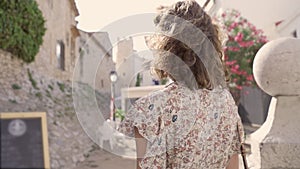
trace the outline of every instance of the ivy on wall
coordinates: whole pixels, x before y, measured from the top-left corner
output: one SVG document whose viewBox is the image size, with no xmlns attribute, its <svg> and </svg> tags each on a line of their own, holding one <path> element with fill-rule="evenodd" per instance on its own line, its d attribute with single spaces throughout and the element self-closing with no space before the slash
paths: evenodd
<svg viewBox="0 0 300 169">
<path fill-rule="evenodd" d="M 45 21 L 43 17 L 42 13 L 39 9 L 37 4 L 35 0 L 1 0 L 0 3 L 0 48 L 11 53 L 21 59 L 28 63 L 34 61 L 34 59 L 39 50 L 40 45 L 43 43 L 43 37 L 46 30 L 45 25 Z"/>
</svg>

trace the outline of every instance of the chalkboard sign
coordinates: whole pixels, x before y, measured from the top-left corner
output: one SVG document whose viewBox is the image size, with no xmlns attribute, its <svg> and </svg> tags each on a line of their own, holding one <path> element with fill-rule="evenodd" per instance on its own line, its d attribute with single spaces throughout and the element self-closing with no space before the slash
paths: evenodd
<svg viewBox="0 0 300 169">
<path fill-rule="evenodd" d="M 20 168 L 33 169 L 50 169 L 49 156 L 47 126 L 46 117 L 46 113 L 42 112 L 41 113 L 35 112 L 37 113 L 0 113 L 1 147 L 1 152 L 0 169 L 16 169 Z"/>
</svg>

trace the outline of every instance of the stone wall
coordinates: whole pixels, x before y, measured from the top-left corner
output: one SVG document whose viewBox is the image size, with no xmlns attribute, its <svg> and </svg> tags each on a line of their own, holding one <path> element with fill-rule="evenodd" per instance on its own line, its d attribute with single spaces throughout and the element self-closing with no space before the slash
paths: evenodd
<svg viewBox="0 0 300 169">
<path fill-rule="evenodd" d="M 14 59 L 11 54 L 0 50 L 0 112 L 46 112 L 47 114 L 48 131 L 51 168 L 56 169 L 60 168 L 65 169 L 70 169 L 75 167 L 77 163 L 84 160 L 88 156 L 91 151 L 97 147 L 90 139 L 83 130 L 76 116 L 73 105 L 71 83 L 70 81 L 61 81 L 38 74 L 37 70 L 17 59 Z M 102 101 L 101 104 L 103 110 L 110 108 L 109 107 L 109 101 L 106 106 Z M 100 95 L 100 99 L 105 100 L 109 100 L 109 95 L 105 96 Z"/>
<path fill-rule="evenodd" d="M 79 50 L 80 46 L 78 36 L 80 36 L 76 26 L 75 18 L 78 14 L 74 0 L 36 0 L 45 19 L 46 32 L 43 38 L 43 43 L 38 53 L 35 58 L 35 61 L 29 64 L 23 62 L 7 52 L 0 50 L 0 112 L 46 112 L 47 116 L 50 158 L 51 169 L 71 169 L 75 167 L 77 163 L 84 160 L 92 150 L 98 147 L 88 136 L 84 131 L 77 118 L 73 103 L 72 90 L 72 78 L 76 60 L 79 58 Z M 109 99 L 110 93 L 106 92 L 100 93 L 96 91 L 97 101 L 103 113 L 103 117 L 109 117 Z M 65 58 L 64 71 L 58 67 L 58 61 L 56 52 L 57 44 L 60 42 L 64 43 L 64 54 Z M 104 84 L 107 90 L 108 83 L 106 79 Z M 88 84 L 81 84 L 87 88 L 91 88 Z M 112 61 L 106 63 L 111 66 Z M 105 41 L 106 39 L 99 39 Z"/>
</svg>

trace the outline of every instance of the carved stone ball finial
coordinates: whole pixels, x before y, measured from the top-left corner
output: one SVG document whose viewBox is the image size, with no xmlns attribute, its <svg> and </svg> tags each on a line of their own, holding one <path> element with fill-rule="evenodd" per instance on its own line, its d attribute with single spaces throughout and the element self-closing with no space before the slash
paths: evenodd
<svg viewBox="0 0 300 169">
<path fill-rule="evenodd" d="M 264 45 L 258 52 L 255 57 L 253 65 L 253 69 L 254 77 L 259 87 L 267 93 L 273 96 L 300 96 L 300 39 L 292 38 L 279 38 L 281 39 L 274 40 Z"/>
</svg>

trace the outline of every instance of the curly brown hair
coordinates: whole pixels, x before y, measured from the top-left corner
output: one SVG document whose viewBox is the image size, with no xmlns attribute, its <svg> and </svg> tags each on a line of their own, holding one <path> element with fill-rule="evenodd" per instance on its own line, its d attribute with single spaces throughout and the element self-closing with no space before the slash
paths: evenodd
<svg viewBox="0 0 300 169">
<path fill-rule="evenodd" d="M 193 0 L 186 0 L 177 2 L 171 6 L 161 6 L 157 8 L 158 12 L 157 16 L 154 20 L 155 23 L 159 22 L 162 13 L 164 14 L 177 16 L 182 18 L 192 23 L 204 33 L 214 46 L 217 52 L 222 63 L 224 70 L 225 76 L 228 77 L 228 72 L 223 61 L 222 42 L 221 44 L 219 27 L 213 23 L 211 18 L 197 2 Z M 152 47 L 156 49 L 170 52 L 179 57 L 185 62 L 189 62 L 195 58 L 194 64 L 190 65 L 189 66 L 197 82 L 199 88 L 212 89 L 212 85 L 205 67 L 202 62 L 197 56 L 192 49 L 182 42 L 178 40 L 171 37 L 162 35 L 159 39 L 156 38 L 150 39 Z M 155 73 L 157 74 L 159 78 L 164 78 L 169 77 L 176 82 L 176 79 L 173 79 L 172 76 L 163 70 L 155 69 Z"/>
</svg>

